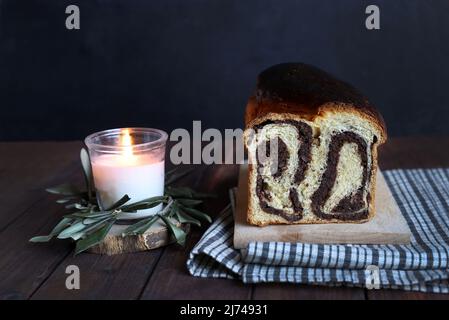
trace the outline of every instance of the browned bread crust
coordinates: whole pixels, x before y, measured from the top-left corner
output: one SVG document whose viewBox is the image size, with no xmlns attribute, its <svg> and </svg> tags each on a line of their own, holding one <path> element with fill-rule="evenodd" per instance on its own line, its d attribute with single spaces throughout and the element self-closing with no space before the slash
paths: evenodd
<svg viewBox="0 0 449 320">
<path fill-rule="evenodd" d="M 246 129 L 265 120 L 268 114 L 294 114 L 299 115 L 303 118 L 312 121 L 323 113 L 335 111 L 345 111 L 357 113 L 372 122 L 380 131 L 379 143 L 386 141 L 387 133 L 385 122 L 382 116 L 360 92 L 350 85 L 315 67 L 302 63 L 283 63 L 271 67 L 262 72 L 258 77 L 256 92 L 250 99 L 246 109 L 245 118 Z"/>
</svg>

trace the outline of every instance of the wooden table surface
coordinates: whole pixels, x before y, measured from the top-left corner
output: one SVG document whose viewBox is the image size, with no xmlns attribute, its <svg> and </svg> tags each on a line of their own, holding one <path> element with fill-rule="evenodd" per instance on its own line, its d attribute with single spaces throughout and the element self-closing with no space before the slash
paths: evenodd
<svg viewBox="0 0 449 320">
<path fill-rule="evenodd" d="M 58 220 L 62 207 L 54 202 L 55 198 L 44 191 L 46 187 L 69 181 L 83 182 L 79 158 L 80 142 L 15 142 L 11 143 L 0 143 L 0 249 L 0 299 L 7 299 L 448 299 L 449 295 L 428 294 L 391 290 L 367 290 L 359 288 L 333 288 L 317 286 L 284 284 L 267 284 L 245 285 L 236 280 L 194 278 L 188 274 L 185 264 L 189 252 L 205 229 L 194 228 L 188 239 L 186 247 L 174 245 L 147 252 L 109 256 L 90 254 L 73 255 L 73 245 L 64 241 L 55 241 L 49 244 L 32 244 L 27 241 L 33 236 L 48 233 Z M 380 165 L 381 169 L 449 166 L 449 137 L 392 138 L 380 149 Z M 227 190 L 237 184 L 237 165 L 197 165 L 195 171 L 183 183 L 197 188 L 202 191 L 217 193 L 219 197 L 206 203 L 204 208 L 214 216 L 227 202 Z M 65 285 L 66 276 L 65 271 L 68 265 L 77 265 L 80 269 L 82 287 L 78 290 L 66 290 Z"/>
</svg>

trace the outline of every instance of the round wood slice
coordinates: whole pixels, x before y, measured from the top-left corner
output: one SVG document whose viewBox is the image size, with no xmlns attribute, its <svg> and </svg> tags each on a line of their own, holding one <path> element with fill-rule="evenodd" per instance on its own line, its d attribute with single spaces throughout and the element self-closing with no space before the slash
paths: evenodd
<svg viewBox="0 0 449 320">
<path fill-rule="evenodd" d="M 145 251 L 161 247 L 170 244 L 174 242 L 174 238 L 170 235 L 169 231 L 163 222 L 157 220 L 143 235 L 130 236 L 122 237 L 122 232 L 130 225 L 122 224 L 114 224 L 108 234 L 103 241 L 103 242 L 87 250 L 92 253 L 99 254 L 111 255 L 134 252 Z M 190 229 L 188 224 L 181 224 L 177 223 L 177 226 L 181 228 L 187 233 Z"/>
</svg>

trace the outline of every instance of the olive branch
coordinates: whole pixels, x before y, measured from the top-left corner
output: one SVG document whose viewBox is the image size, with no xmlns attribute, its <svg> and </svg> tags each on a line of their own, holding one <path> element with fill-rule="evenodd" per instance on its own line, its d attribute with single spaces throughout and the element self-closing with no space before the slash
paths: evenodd
<svg viewBox="0 0 449 320">
<path fill-rule="evenodd" d="M 171 185 L 193 171 L 187 170 L 180 172 L 177 167 L 166 173 L 164 195 L 150 198 L 141 201 L 130 203 L 131 198 L 126 194 L 109 208 L 102 210 L 98 203 L 94 186 L 91 164 L 87 151 L 83 148 L 80 154 L 85 180 L 85 189 L 81 190 L 76 186 L 69 184 L 63 184 L 46 189 L 47 192 L 63 196 L 55 201 L 66 206 L 64 208 L 72 212 L 66 214 L 48 235 L 32 237 L 29 241 L 34 243 L 47 242 L 54 238 L 61 239 L 71 239 L 76 242 L 75 255 L 80 253 L 100 243 L 106 236 L 111 228 L 123 214 L 136 212 L 163 204 L 163 209 L 153 216 L 143 218 L 126 228 L 122 234 L 123 237 L 143 234 L 147 230 L 158 220 L 162 221 L 178 244 L 185 245 L 186 233 L 179 225 L 184 224 L 190 224 L 201 226 L 201 221 L 212 222 L 210 216 L 196 208 L 204 199 L 214 197 L 209 194 L 197 192 L 187 187 L 175 187 Z"/>
</svg>

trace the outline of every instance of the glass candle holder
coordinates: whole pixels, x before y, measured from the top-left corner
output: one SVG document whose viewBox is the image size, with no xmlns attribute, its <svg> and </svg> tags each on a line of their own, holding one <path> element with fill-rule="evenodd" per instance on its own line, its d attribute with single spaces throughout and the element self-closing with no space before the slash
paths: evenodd
<svg viewBox="0 0 449 320">
<path fill-rule="evenodd" d="M 121 128 L 102 131 L 88 136 L 84 141 L 89 151 L 92 167 L 94 182 L 100 207 L 105 211 L 126 194 L 131 198 L 129 204 L 153 197 L 164 195 L 165 159 L 165 148 L 168 135 L 162 130 L 147 128 Z M 155 207 L 122 215 L 120 219 L 137 219 L 153 215 L 161 210 L 162 204 Z"/>
</svg>

